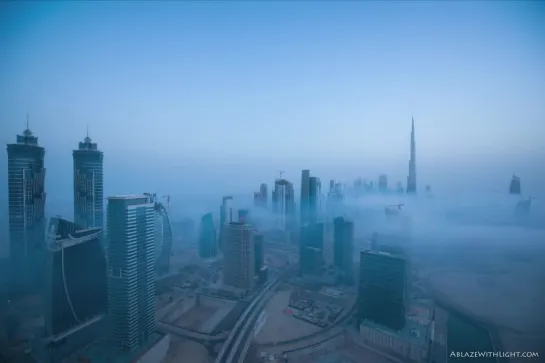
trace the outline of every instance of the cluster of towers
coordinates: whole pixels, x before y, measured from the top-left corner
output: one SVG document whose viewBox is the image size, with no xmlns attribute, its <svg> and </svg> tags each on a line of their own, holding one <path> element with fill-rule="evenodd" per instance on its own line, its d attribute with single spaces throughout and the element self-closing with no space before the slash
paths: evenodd
<svg viewBox="0 0 545 363">
<path fill-rule="evenodd" d="M 38 138 L 29 130 L 27 121 L 27 127 L 22 134 L 17 135 L 16 143 L 7 145 L 8 161 L 9 234 L 10 262 L 12 281 L 11 292 L 16 295 L 29 291 L 38 289 L 42 282 L 45 252 L 45 207 L 46 203 L 45 180 L 46 170 L 44 162 L 45 150 L 38 142 Z M 103 154 L 87 135 L 83 142 L 79 143 L 78 149 L 73 151 L 74 171 L 74 219 L 77 225 L 86 228 L 97 227 L 102 228 L 104 223 L 103 192 Z"/>
<path fill-rule="evenodd" d="M 17 138 L 15 143 L 7 145 L 8 163 L 10 273 L 11 278 L 10 294 L 15 297 L 29 293 L 45 291 L 45 339 L 50 360 L 55 361 L 76 346 L 66 342 L 67 331 L 74 332 L 79 325 L 77 342 L 87 342 L 95 336 L 88 331 L 100 321 L 108 321 L 109 344 L 123 351 L 131 351 L 145 344 L 155 332 L 155 279 L 157 265 L 169 265 L 170 247 L 156 251 L 159 230 L 162 243 L 172 244 L 172 232 L 166 211 L 152 194 L 108 198 L 106 237 L 104 233 L 103 154 L 87 135 L 73 152 L 73 197 L 74 223 L 57 217 L 51 218 L 46 234 L 45 221 L 45 149 L 38 144 L 38 139 L 30 130 L 28 126 Z M 83 330 L 89 334 L 86 338 L 81 336 Z M 60 333 L 64 341 L 57 341 Z M 94 333 L 103 334 L 103 329 L 99 330 Z"/>
</svg>

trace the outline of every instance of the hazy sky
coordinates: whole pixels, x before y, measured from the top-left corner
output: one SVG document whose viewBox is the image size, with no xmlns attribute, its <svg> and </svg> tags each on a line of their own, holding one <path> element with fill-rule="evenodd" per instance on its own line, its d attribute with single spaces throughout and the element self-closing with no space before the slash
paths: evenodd
<svg viewBox="0 0 545 363">
<path fill-rule="evenodd" d="M 253 172 L 252 186 L 267 178 L 272 181 L 278 169 L 290 170 L 289 177 L 298 185 L 300 168 L 315 168 L 327 179 L 340 170 L 323 166 L 338 163 L 359 168 L 341 177 L 361 175 L 373 178 L 386 171 L 394 181 L 406 178 L 411 114 L 416 118 L 419 181 L 435 174 L 459 176 L 460 171 L 437 166 L 471 164 L 477 171 L 503 177 L 501 188 L 505 188 L 513 171 L 529 179 L 529 172 L 545 168 L 545 2 L 310 2 L 157 2 L 69 1 L 36 3 L 0 3 L 0 142 L 9 143 L 24 129 L 26 113 L 30 113 L 30 127 L 47 149 L 48 187 L 71 192 L 71 151 L 83 137 L 88 124 L 91 136 L 104 152 L 108 183 L 141 174 L 140 182 L 150 186 L 175 176 L 169 188 L 182 180 L 220 177 L 210 172 L 219 165 L 232 170 L 229 178 L 234 185 L 244 173 Z M 0 160 L 0 185 L 5 186 L 6 154 Z"/>
</svg>

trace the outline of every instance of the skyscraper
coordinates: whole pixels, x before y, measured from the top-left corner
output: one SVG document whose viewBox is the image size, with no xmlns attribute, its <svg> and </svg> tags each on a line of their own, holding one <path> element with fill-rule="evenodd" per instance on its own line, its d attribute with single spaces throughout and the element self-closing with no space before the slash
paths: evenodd
<svg viewBox="0 0 545 363">
<path fill-rule="evenodd" d="M 108 198 L 107 219 L 107 249 L 108 293 L 108 309 L 110 325 L 111 341 L 113 346 L 130 351 L 147 343 L 149 338 L 155 333 L 155 254 L 154 231 L 154 205 L 149 196 L 142 195 L 134 196 L 116 196 Z"/>
<path fill-rule="evenodd" d="M 417 189 L 416 174 L 416 156 L 415 135 L 414 118 L 412 118 L 411 134 L 410 151 L 409 170 L 409 174 L 407 178 L 407 182 L 406 191 L 407 193 L 412 194 L 416 193 Z"/>
<path fill-rule="evenodd" d="M 201 222 L 199 240 L 199 256 L 202 258 L 211 258 L 217 256 L 217 247 L 216 232 L 213 223 L 213 218 L 212 213 L 207 213 L 202 217 Z"/>
<path fill-rule="evenodd" d="M 107 307 L 107 277 L 106 262 L 103 248 L 100 242 L 102 228 L 79 229 L 74 223 L 55 217 L 50 219 L 47 237 L 46 269 L 45 318 L 46 338 L 48 349 L 49 358 L 43 361 L 59 362 L 63 358 L 97 339 L 103 332 Z"/>
<path fill-rule="evenodd" d="M 277 216 L 277 228 L 283 231 L 291 229 L 295 220 L 295 197 L 292 183 L 284 179 L 277 179 L 274 184 L 273 197 L 273 211 Z"/>
<path fill-rule="evenodd" d="M 318 218 L 318 212 L 319 202 L 320 190 L 319 192 L 320 184 L 318 177 L 309 177 L 309 194 L 308 205 L 307 218 L 307 222 L 311 223 L 315 223 Z"/>
<path fill-rule="evenodd" d="M 383 192 L 387 191 L 388 187 L 387 175 L 383 174 L 381 176 L 380 174 L 378 181 L 378 185 L 379 191 Z"/>
<path fill-rule="evenodd" d="M 267 208 L 268 196 L 268 191 L 267 184 L 263 183 L 262 182 L 259 192 L 254 192 L 254 204 L 256 207 Z"/>
<path fill-rule="evenodd" d="M 173 237 L 172 228 L 168 212 L 164 205 L 157 198 L 156 194 L 144 193 L 154 205 L 154 230 L 155 248 L 156 268 L 156 272 L 161 275 L 169 272 L 170 268 L 170 258 L 171 254 Z"/>
<path fill-rule="evenodd" d="M 358 304 L 358 317 L 360 321 L 365 320 L 369 320 L 395 330 L 401 330 L 405 325 L 405 313 L 407 294 L 407 264 L 405 258 L 385 252 L 370 251 L 361 251 L 360 260 L 359 287 Z"/>
<path fill-rule="evenodd" d="M 302 275 L 303 274 L 313 274 L 317 273 L 323 264 L 324 231 L 324 223 L 314 223 L 312 224 L 308 224 L 301 227 L 300 238 L 299 262 Z"/>
<path fill-rule="evenodd" d="M 233 196 L 224 196 L 222 199 L 222 203 L 220 207 L 220 220 L 219 233 L 218 244 L 219 248 L 223 253 L 223 247 L 225 240 L 226 236 L 227 224 L 233 221 L 232 211 L 232 207 L 231 207 L 229 202 L 233 200 Z"/>
<path fill-rule="evenodd" d="M 45 184 L 45 172 L 44 161 L 45 149 L 39 146 L 37 137 L 29 130 L 27 120 L 27 127 L 21 135 L 17 135 L 16 143 L 7 145 L 8 161 L 9 234 L 11 279 L 12 283 L 11 289 L 13 294 L 21 294 L 29 289 L 33 290 L 41 284 L 45 259 L 45 215 L 44 215 L 46 195 L 44 188 Z"/>
<path fill-rule="evenodd" d="M 232 222 L 227 225 L 224 253 L 223 281 L 226 285 L 246 290 L 253 289 L 255 281 L 255 251 L 253 231 L 250 225 L 239 222 Z"/>
<path fill-rule="evenodd" d="M 73 151 L 74 192 L 74 223 L 82 228 L 103 227 L 104 223 L 103 188 L 103 153 L 99 151 L 97 143 L 93 143 L 88 133 L 83 142 L 80 142 L 78 149 Z"/>
<path fill-rule="evenodd" d="M 509 194 L 513 194 L 520 195 L 521 193 L 521 181 L 519 177 L 515 175 L 513 175 L 512 179 L 509 185 Z"/>
<path fill-rule="evenodd" d="M 256 275 L 260 274 L 262 267 L 264 267 L 264 237 L 262 234 L 254 235 L 255 260 L 255 266 L 254 271 Z"/>
<path fill-rule="evenodd" d="M 309 186 L 310 170 L 302 170 L 301 184 L 300 207 L 300 221 L 301 225 L 302 225 L 308 222 L 309 195 Z"/>
<path fill-rule="evenodd" d="M 344 282 L 351 282 L 353 273 L 352 267 L 353 265 L 353 254 L 354 232 L 354 227 L 353 222 L 347 221 L 342 217 L 338 217 L 334 219 L 334 265 L 342 272 Z"/>
</svg>

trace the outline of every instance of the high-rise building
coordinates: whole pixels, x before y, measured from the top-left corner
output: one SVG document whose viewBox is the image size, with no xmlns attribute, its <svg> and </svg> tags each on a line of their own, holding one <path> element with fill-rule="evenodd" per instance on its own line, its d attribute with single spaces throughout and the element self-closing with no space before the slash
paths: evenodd
<svg viewBox="0 0 545 363">
<path fill-rule="evenodd" d="M 255 268 L 254 270 L 256 275 L 259 275 L 261 270 L 264 265 L 264 236 L 261 234 L 254 235 L 255 260 Z"/>
<path fill-rule="evenodd" d="M 339 215 L 342 211 L 342 206 L 343 198 L 342 187 L 341 183 L 335 183 L 332 179 L 330 182 L 330 189 L 327 196 L 327 213 L 328 219 L 332 218 Z"/>
<path fill-rule="evenodd" d="M 202 258 L 211 258 L 217 256 L 217 246 L 216 233 L 213 222 L 213 218 L 212 213 L 207 213 L 202 217 L 201 222 L 199 240 L 199 256 Z"/>
<path fill-rule="evenodd" d="M 100 240 L 102 228 L 98 227 L 83 229 L 71 222 L 55 217 L 50 219 L 47 237 L 46 269 L 45 316 L 45 323 L 48 358 L 43 361 L 57 362 L 100 337 L 105 327 L 107 308 L 107 277 L 106 262 L 103 248 Z"/>
<path fill-rule="evenodd" d="M 300 221 L 301 225 L 307 224 L 308 220 L 309 196 L 310 196 L 309 192 L 309 188 L 310 170 L 302 170 L 300 198 Z"/>
<path fill-rule="evenodd" d="M 314 223 L 302 226 L 300 236 L 299 262 L 302 275 L 303 274 L 314 274 L 318 271 L 318 267 L 323 263 L 323 255 L 322 253 L 324 245 L 324 223 Z M 318 251 L 320 251 L 320 259 L 318 259 Z"/>
<path fill-rule="evenodd" d="M 414 118 L 412 118 L 411 134 L 410 149 L 409 172 L 407 179 L 407 183 L 406 190 L 407 193 L 412 194 L 416 193 L 417 189 L 416 172 L 416 154 L 415 135 Z"/>
<path fill-rule="evenodd" d="M 290 230 L 295 222 L 295 205 L 293 184 L 285 179 L 277 179 L 274 184 L 273 197 L 273 211 L 277 216 L 277 229 L 284 231 Z"/>
<path fill-rule="evenodd" d="M 301 261 L 301 265 L 300 266 L 302 275 L 320 276 L 323 272 L 325 267 L 325 262 L 323 256 L 323 250 L 319 248 L 311 247 L 305 247 L 303 250 L 304 257 Z"/>
<path fill-rule="evenodd" d="M 383 192 L 387 191 L 388 187 L 387 175 L 383 174 L 381 176 L 380 174 L 378 181 L 378 185 L 379 191 Z"/>
<path fill-rule="evenodd" d="M 309 223 L 313 223 L 317 222 L 318 218 L 319 198 L 320 194 L 319 187 L 320 183 L 318 177 L 309 177 L 309 191 L 308 208 L 308 212 L 307 219 Z"/>
<path fill-rule="evenodd" d="M 359 287 L 358 304 L 358 317 L 360 321 L 369 320 L 394 330 L 401 330 L 405 325 L 405 316 L 407 293 L 408 278 L 407 273 L 407 262 L 405 258 L 401 256 L 383 252 L 372 251 L 366 250 L 361 252 L 360 259 Z"/>
<path fill-rule="evenodd" d="M 233 221 L 233 212 L 230 201 L 234 200 L 232 196 L 224 196 L 222 199 L 222 203 L 220 207 L 220 220 L 218 244 L 220 250 L 223 252 L 223 246 L 225 242 L 227 226 L 229 223 Z"/>
<path fill-rule="evenodd" d="M 46 170 L 44 166 L 45 149 L 39 146 L 37 137 L 29 130 L 27 120 L 27 127 L 21 135 L 17 135 L 16 143 L 7 145 L 8 163 L 9 236 L 11 288 L 12 294 L 20 294 L 30 290 L 36 290 L 42 283 L 45 258 L 45 217 L 44 213 L 46 196 L 44 188 Z"/>
<path fill-rule="evenodd" d="M 104 223 L 103 188 L 103 153 L 99 151 L 97 143 L 93 143 L 88 133 L 83 142 L 80 142 L 78 149 L 73 151 L 74 192 L 74 223 L 84 228 L 99 227 L 103 227 Z"/>
<path fill-rule="evenodd" d="M 354 227 L 353 222 L 345 220 L 343 217 L 337 217 L 334 221 L 334 265 L 341 271 L 345 282 L 351 282 L 353 273 L 353 256 L 354 234 Z"/>
<path fill-rule="evenodd" d="M 170 258 L 171 254 L 173 237 L 172 228 L 168 212 L 164 205 L 157 198 L 156 194 L 144 193 L 154 205 L 154 233 L 155 247 L 156 267 L 156 271 L 159 275 L 163 275 L 169 272 L 170 268 Z"/>
<path fill-rule="evenodd" d="M 512 179 L 509 186 L 509 194 L 513 194 L 520 195 L 521 193 L 521 181 L 519 177 L 515 175 L 513 175 Z"/>
<path fill-rule="evenodd" d="M 249 215 L 249 210 L 247 209 L 239 209 L 238 212 L 238 221 L 242 223 L 249 223 L 248 217 Z"/>
<path fill-rule="evenodd" d="M 232 222 L 227 225 L 224 253 L 223 280 L 226 285 L 246 290 L 252 290 L 255 282 L 255 257 L 254 234 L 253 230 L 250 225 L 238 222 Z"/>
<path fill-rule="evenodd" d="M 108 198 L 107 217 L 107 247 L 106 251 L 107 261 L 108 289 L 108 311 L 110 324 L 111 344 L 115 347 L 130 351 L 147 344 L 148 340 L 155 332 L 155 268 L 154 211 L 155 205 L 146 194 L 133 196 L 116 196 Z"/>
<path fill-rule="evenodd" d="M 268 195 L 268 190 L 267 185 L 268 184 L 262 183 L 259 192 L 254 192 L 254 205 L 257 207 L 263 208 L 267 209 Z"/>
</svg>

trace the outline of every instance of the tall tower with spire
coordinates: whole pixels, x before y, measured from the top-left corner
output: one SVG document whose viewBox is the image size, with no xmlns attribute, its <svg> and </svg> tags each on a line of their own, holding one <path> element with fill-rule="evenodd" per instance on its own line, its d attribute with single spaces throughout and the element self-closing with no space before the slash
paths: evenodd
<svg viewBox="0 0 545 363">
<path fill-rule="evenodd" d="M 93 143 L 89 135 L 87 129 L 87 134 L 83 142 L 79 142 L 79 148 L 73 151 L 74 181 L 74 220 L 75 224 L 82 228 L 103 227 L 104 223 L 104 208 L 103 203 L 104 199 L 103 190 L 103 153 L 98 148 L 97 143 Z"/>
<path fill-rule="evenodd" d="M 45 149 L 38 144 L 38 138 L 29 130 L 28 115 L 26 129 L 16 139 L 16 143 L 7 145 L 8 161 L 9 228 L 10 261 L 12 288 L 12 293 L 16 295 L 30 291 L 34 291 L 41 286 L 45 257 L 45 171 L 44 163 Z"/>
<path fill-rule="evenodd" d="M 412 118 L 411 137 L 410 151 L 409 170 L 409 174 L 407 178 L 407 182 L 406 191 L 409 194 L 415 194 L 417 190 L 416 177 L 416 153 L 415 138 L 415 134 L 414 117 Z"/>
</svg>

